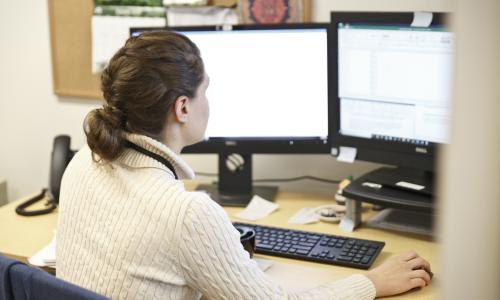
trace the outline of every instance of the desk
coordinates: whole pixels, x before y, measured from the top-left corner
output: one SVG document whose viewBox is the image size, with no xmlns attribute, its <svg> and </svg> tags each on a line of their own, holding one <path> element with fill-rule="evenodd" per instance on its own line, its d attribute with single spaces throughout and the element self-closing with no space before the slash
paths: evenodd
<svg viewBox="0 0 500 300">
<path fill-rule="evenodd" d="M 381 264 L 390 256 L 412 249 L 416 251 L 430 262 L 435 276 L 430 286 L 418 291 L 409 292 L 387 299 L 437 299 L 437 289 L 440 274 L 437 263 L 437 244 L 430 239 L 415 235 L 403 234 L 371 228 L 362 227 L 349 234 L 339 229 L 338 225 L 324 222 L 306 225 L 293 225 L 287 224 L 288 219 L 302 207 L 314 207 L 332 203 L 333 198 L 319 195 L 291 192 L 279 192 L 276 199 L 281 208 L 264 219 L 259 221 L 259 224 L 347 236 L 358 238 L 385 241 L 386 244 L 382 252 L 376 260 L 373 266 Z M 46 215 L 34 217 L 24 217 L 16 215 L 15 208 L 18 204 L 27 199 L 22 199 L 0 207 L 0 253 L 24 262 L 51 241 L 57 222 L 57 212 Z M 255 255 L 287 264 L 294 264 L 310 268 L 317 268 L 323 270 L 328 276 L 324 281 L 331 281 L 357 273 L 362 273 L 366 271 L 346 267 L 326 265 L 322 264 L 277 257 Z M 363 219 L 365 220 L 375 214 L 367 205 L 363 210 Z M 231 219 L 243 208 L 225 208 Z M 186 189 L 192 189 L 196 184 L 192 182 L 186 182 Z"/>
</svg>

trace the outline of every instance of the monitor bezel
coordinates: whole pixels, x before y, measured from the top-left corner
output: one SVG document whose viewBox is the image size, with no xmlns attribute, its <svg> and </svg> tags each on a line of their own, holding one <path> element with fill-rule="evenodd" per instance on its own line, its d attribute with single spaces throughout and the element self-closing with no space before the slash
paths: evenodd
<svg viewBox="0 0 500 300">
<path fill-rule="evenodd" d="M 340 146 L 353 147 L 357 149 L 356 159 L 402 167 L 406 167 L 419 169 L 432 172 L 435 168 L 435 159 L 439 144 L 430 142 L 426 145 L 411 143 L 359 138 L 360 137 L 347 136 L 340 134 L 340 100 L 338 93 L 338 23 L 370 25 L 408 26 L 412 23 L 414 16 L 414 12 L 331 12 L 329 44 L 329 75 L 329 119 L 332 153 L 338 152 Z M 446 13 L 438 12 L 434 12 L 430 26 L 444 26 L 446 19 Z"/>
<path fill-rule="evenodd" d="M 232 137 L 218 138 L 205 140 L 193 145 L 184 148 L 182 153 L 220 153 L 265 154 L 325 154 L 330 152 L 331 138 L 329 118 L 328 116 L 328 134 L 327 139 L 302 137 L 258 137 L 252 138 L 244 137 L 240 138 Z M 156 30 L 187 31 L 209 31 L 262 30 L 269 30 L 318 29 L 325 29 L 327 34 L 327 54 L 326 58 L 328 63 L 329 32 L 330 28 L 330 23 L 298 23 L 294 24 L 246 24 L 230 25 L 184 26 L 158 27 L 138 27 L 130 28 L 130 34 L 131 36 L 140 32 Z M 327 102 L 328 108 L 325 114 L 329 114 L 330 109 L 328 92 Z M 330 75 L 330 69 L 326 74 Z"/>
</svg>

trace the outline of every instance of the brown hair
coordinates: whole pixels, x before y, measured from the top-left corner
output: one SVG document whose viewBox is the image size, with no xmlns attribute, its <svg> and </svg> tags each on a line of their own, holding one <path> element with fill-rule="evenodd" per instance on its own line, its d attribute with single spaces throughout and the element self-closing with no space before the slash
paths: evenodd
<svg viewBox="0 0 500 300">
<path fill-rule="evenodd" d="M 140 133 L 158 140 L 167 118 L 167 113 L 176 99 L 180 96 L 194 97 L 197 89 L 203 80 L 204 72 L 204 67 L 199 50 L 194 43 L 184 36 L 170 31 L 154 31 L 144 33 L 136 37 L 129 38 L 124 46 L 114 55 L 101 75 L 101 87 L 105 101 L 103 108 L 95 109 L 88 114 L 84 123 L 84 130 L 95 161 L 111 161 L 118 157 L 123 150 L 125 141 L 124 132 Z"/>
</svg>

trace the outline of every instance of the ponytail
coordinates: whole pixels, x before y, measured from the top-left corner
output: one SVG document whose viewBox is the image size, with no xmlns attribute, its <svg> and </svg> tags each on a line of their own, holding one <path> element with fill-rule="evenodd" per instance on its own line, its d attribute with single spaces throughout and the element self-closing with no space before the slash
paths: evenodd
<svg viewBox="0 0 500 300">
<path fill-rule="evenodd" d="M 90 112 L 86 117 L 84 123 L 84 129 L 87 139 L 87 143 L 93 153 L 92 157 L 94 161 L 99 162 L 102 160 L 107 161 L 112 161 L 120 155 L 124 148 L 124 142 L 123 129 L 124 117 L 118 110 L 105 105 L 103 108 L 95 109 Z"/>
</svg>

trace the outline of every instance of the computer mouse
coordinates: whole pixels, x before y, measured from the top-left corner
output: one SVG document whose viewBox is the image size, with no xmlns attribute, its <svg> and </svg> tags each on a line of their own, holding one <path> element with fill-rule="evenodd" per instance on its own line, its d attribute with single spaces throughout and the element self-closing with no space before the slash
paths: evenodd
<svg viewBox="0 0 500 300">
<path fill-rule="evenodd" d="M 428 270 L 422 267 L 418 268 L 413 269 L 416 270 L 422 269 L 427 272 L 431 279 L 432 279 L 434 275 L 432 271 L 428 271 Z"/>
</svg>

